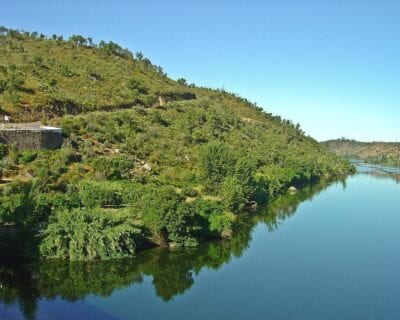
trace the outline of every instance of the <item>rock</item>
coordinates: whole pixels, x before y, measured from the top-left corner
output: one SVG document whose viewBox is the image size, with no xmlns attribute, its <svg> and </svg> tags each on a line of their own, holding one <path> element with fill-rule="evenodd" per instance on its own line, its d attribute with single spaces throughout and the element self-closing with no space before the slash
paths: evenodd
<svg viewBox="0 0 400 320">
<path fill-rule="evenodd" d="M 256 201 L 250 201 L 246 203 L 244 208 L 248 210 L 254 211 L 255 210 L 256 210 L 258 205 Z"/>
<path fill-rule="evenodd" d="M 161 96 L 158 97 L 159 102 L 159 106 L 161 107 L 165 106 L 165 101 L 163 97 Z"/>
<path fill-rule="evenodd" d="M 141 168 L 142 169 L 146 171 L 152 171 L 152 168 L 150 164 L 145 163 Z"/>
<path fill-rule="evenodd" d="M 231 238 L 233 233 L 231 229 L 224 229 L 221 234 L 221 237 L 225 239 L 226 238 Z"/>
<path fill-rule="evenodd" d="M 170 248 L 176 248 L 181 246 L 176 242 L 171 242 L 168 244 Z"/>
<path fill-rule="evenodd" d="M 298 190 L 296 187 L 292 186 L 289 188 L 289 192 L 297 192 Z"/>
</svg>

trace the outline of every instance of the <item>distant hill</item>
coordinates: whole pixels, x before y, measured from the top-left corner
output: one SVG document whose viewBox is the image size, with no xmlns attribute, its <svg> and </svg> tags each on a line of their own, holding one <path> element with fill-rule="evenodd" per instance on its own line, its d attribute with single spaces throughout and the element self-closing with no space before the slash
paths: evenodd
<svg viewBox="0 0 400 320">
<path fill-rule="evenodd" d="M 400 146 L 398 143 L 390 142 L 361 142 L 354 140 L 344 139 L 329 140 L 321 143 L 323 145 L 340 156 L 350 159 L 359 159 L 369 163 L 379 164 L 389 166 L 398 166 L 400 159 Z"/>
</svg>

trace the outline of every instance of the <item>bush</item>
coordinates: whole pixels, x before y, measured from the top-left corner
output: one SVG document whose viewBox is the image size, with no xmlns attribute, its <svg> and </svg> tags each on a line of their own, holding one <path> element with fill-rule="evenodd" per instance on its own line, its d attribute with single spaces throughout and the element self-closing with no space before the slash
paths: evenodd
<svg viewBox="0 0 400 320">
<path fill-rule="evenodd" d="M 198 233 L 198 235 L 204 238 L 213 237 L 219 236 L 224 230 L 230 230 L 232 227 L 233 221 L 229 215 L 223 209 L 222 205 L 215 202 L 202 199 L 196 199 L 192 205 L 193 210 L 199 218 L 201 228 Z"/>
<path fill-rule="evenodd" d="M 43 257 L 50 258 L 54 258 L 69 259 L 73 260 L 118 258 L 130 256 L 134 255 L 139 234 L 139 230 L 122 218 L 115 217 L 99 209 L 75 209 L 71 211 L 66 210 L 57 212 L 48 226 L 42 233 L 43 240 L 40 246 L 40 252 Z"/>
<path fill-rule="evenodd" d="M 134 165 L 133 161 L 123 156 L 114 156 L 109 158 L 101 157 L 96 159 L 92 162 L 92 166 L 94 170 L 103 174 L 107 179 L 112 180 L 116 180 L 126 178 L 128 178 L 130 174 L 130 170 L 132 169 Z"/>
<path fill-rule="evenodd" d="M 144 99 L 143 100 L 144 105 L 148 107 L 151 107 L 156 103 L 157 99 L 155 96 L 151 95 L 146 95 Z"/>
<path fill-rule="evenodd" d="M 108 206 L 120 206 L 122 203 L 122 198 L 118 190 L 109 183 L 101 183 L 93 181 L 86 180 L 81 182 L 78 187 L 79 191 L 79 195 L 82 203 L 85 207 L 90 208 Z"/>
<path fill-rule="evenodd" d="M 158 238 L 160 242 L 176 242 L 180 244 L 196 243 L 194 236 L 195 232 L 199 227 L 195 222 L 193 210 L 173 188 L 169 186 L 153 186 L 148 187 L 138 205 L 137 210 L 141 213 L 143 222 L 150 230 L 154 236 Z"/>
<path fill-rule="evenodd" d="M 37 152 L 35 151 L 27 150 L 23 150 L 25 151 L 21 151 L 19 157 L 19 163 L 22 164 L 26 164 L 31 162 L 36 159 L 37 156 Z"/>
</svg>

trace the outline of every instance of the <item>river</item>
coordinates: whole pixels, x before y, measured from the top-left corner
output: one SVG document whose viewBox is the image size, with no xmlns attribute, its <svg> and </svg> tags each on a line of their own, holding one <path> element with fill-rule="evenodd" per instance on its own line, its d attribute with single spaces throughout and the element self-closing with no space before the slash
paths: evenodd
<svg viewBox="0 0 400 320">
<path fill-rule="evenodd" d="M 157 248 L 143 252 L 133 259 L 86 263 L 82 262 L 45 262 L 13 267 L 0 267 L 0 319 L 97 319 L 237 319 L 308 320 L 317 319 L 330 320 L 361 319 L 400 320 L 400 175 L 374 167 L 358 164 L 358 173 L 342 181 L 309 186 L 299 192 L 281 197 L 259 212 L 243 219 L 232 241 L 219 241 L 206 243 L 196 248 L 176 249 L 172 250 Z"/>
</svg>

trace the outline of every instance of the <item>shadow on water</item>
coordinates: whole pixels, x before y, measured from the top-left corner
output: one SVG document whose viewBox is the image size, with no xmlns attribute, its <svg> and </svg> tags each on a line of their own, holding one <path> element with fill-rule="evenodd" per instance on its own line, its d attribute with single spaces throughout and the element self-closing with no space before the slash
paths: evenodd
<svg viewBox="0 0 400 320">
<path fill-rule="evenodd" d="M 171 300 L 174 296 L 182 294 L 194 285 L 194 276 L 204 268 L 217 270 L 222 266 L 230 262 L 233 257 L 240 257 L 250 245 L 253 228 L 260 223 L 265 224 L 270 232 L 276 230 L 283 221 L 294 215 L 299 205 L 303 202 L 312 198 L 328 187 L 331 183 L 324 182 L 306 187 L 296 193 L 280 197 L 255 213 L 247 213 L 239 222 L 233 238 L 229 240 L 214 241 L 202 244 L 198 247 L 174 249 L 156 248 L 139 253 L 134 259 L 117 260 L 90 262 L 45 261 L 13 266 L 0 266 L 0 305 L 18 305 L 21 311 L 26 319 L 35 319 L 39 301 L 44 299 L 49 300 L 60 298 L 69 302 L 79 301 L 89 295 L 101 296 L 106 297 L 111 295 L 115 290 L 141 283 L 144 276 L 151 276 L 154 289 L 157 296 L 165 301 Z M 341 181 L 344 188 L 346 187 L 345 182 Z"/>
</svg>

